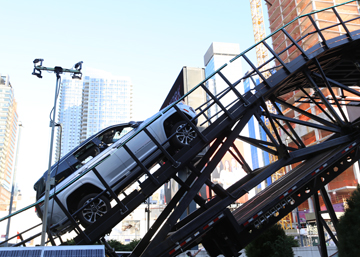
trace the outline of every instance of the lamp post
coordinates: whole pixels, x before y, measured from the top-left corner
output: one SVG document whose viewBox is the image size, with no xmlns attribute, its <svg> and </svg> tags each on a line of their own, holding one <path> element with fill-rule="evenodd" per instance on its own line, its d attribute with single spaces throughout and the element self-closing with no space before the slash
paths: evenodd
<svg viewBox="0 0 360 257">
<path fill-rule="evenodd" d="M 81 71 L 83 62 L 79 62 L 75 65 L 75 69 L 63 69 L 62 67 L 56 66 L 54 68 L 46 67 L 42 66 L 43 59 L 36 59 L 33 61 L 34 65 L 34 69 L 32 75 L 39 77 L 37 78 L 42 78 L 41 72 L 42 70 L 51 71 L 56 74 L 56 80 L 55 97 L 54 102 L 52 119 L 50 123 L 52 129 L 51 134 L 50 148 L 48 168 L 46 179 L 45 190 L 44 208 L 43 215 L 43 223 L 41 237 L 41 246 L 45 246 L 45 238 L 47 230 L 48 209 L 50 186 L 54 183 L 54 179 L 51 179 L 51 171 L 52 155 L 54 136 L 55 129 L 56 123 L 55 125 L 56 104 L 59 91 L 61 76 L 60 78 L 60 74 L 65 73 L 71 73 L 73 74 L 72 78 L 81 79 L 81 75 L 82 75 Z M 40 62 L 37 66 L 36 64 Z"/>
<path fill-rule="evenodd" d="M 18 157 L 19 153 L 20 137 L 21 133 L 22 123 L 19 123 L 18 125 L 19 129 L 17 143 L 15 160 L 13 173 L 12 184 L 11 194 L 10 201 L 9 212 L 9 216 L 10 216 L 12 212 L 12 208 L 14 195 L 16 178 L 17 169 Z M 5 240 L 8 240 L 10 225 L 11 217 L 9 217 L 7 223 L 6 236 Z M 8 242 L 6 242 L 6 246 L 8 246 Z"/>
<path fill-rule="evenodd" d="M 296 208 L 296 212 L 298 224 L 299 232 L 299 234 L 301 245 L 302 248 L 304 246 L 303 239 L 303 235 L 301 233 L 301 223 L 300 219 L 299 210 L 297 206 Z"/>
</svg>

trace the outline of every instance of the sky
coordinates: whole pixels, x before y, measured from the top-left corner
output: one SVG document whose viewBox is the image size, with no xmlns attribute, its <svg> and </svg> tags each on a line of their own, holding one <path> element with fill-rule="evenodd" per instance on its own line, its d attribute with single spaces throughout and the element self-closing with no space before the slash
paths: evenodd
<svg viewBox="0 0 360 257">
<path fill-rule="evenodd" d="M 43 72 L 42 80 L 32 75 L 34 58 L 44 58 L 43 66 L 50 67 L 59 66 L 70 69 L 76 62 L 83 61 L 83 69 L 92 68 L 106 71 L 118 76 L 129 76 L 133 84 L 133 98 L 134 120 L 143 120 L 157 112 L 183 66 L 194 67 L 204 67 L 204 55 L 212 42 L 238 43 L 242 52 L 254 44 L 249 0 L 228 0 L 222 1 L 204 0 L 180 1 L 150 0 L 125 1 L 121 0 L 85 1 L 39 1 L 14 0 L 1 2 L 0 29 L 1 33 L 0 54 L 0 74 L 4 75 L 8 74 L 15 93 L 15 98 L 18 104 L 18 116 L 22 124 L 16 180 L 22 193 L 27 196 L 34 195 L 33 185 L 48 168 L 51 130 L 49 117 L 54 101 L 56 78 L 54 73 Z M 266 28 L 268 28 L 265 6 L 263 2 Z M 256 63 L 255 55 L 249 58 Z"/>
</svg>

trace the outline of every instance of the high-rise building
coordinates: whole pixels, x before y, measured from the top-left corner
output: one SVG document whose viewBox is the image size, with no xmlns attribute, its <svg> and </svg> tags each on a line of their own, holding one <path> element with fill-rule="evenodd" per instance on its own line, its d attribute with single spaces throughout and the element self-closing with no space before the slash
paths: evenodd
<svg viewBox="0 0 360 257">
<path fill-rule="evenodd" d="M 61 129 L 58 130 L 57 147 L 56 145 L 55 160 L 63 156 L 87 138 L 104 128 L 111 125 L 130 121 L 132 118 L 132 83 L 129 77 L 115 76 L 106 72 L 92 71 L 87 73 L 85 72 L 82 80 L 63 79 L 61 87 L 57 122 L 61 124 Z"/>
<path fill-rule="evenodd" d="M 58 159 L 60 153 L 60 156 L 64 156 L 68 152 L 75 147 L 80 144 L 80 134 L 82 123 L 81 121 L 82 115 L 83 82 L 82 80 L 64 79 L 62 81 L 60 94 L 59 98 L 58 121 L 61 125 L 61 129 L 59 131 L 58 140 L 57 144 L 62 146 L 56 150 L 55 159 Z"/>
<path fill-rule="evenodd" d="M 274 0 L 269 2 L 273 4 L 268 6 L 268 14 L 271 33 L 273 33 L 299 16 L 323 9 L 342 3 L 349 1 L 347 0 Z M 296 20 L 286 27 L 286 30 L 293 39 L 297 40 L 315 30 L 311 20 L 308 18 L 305 18 Z M 335 14 L 330 8 L 328 10 L 312 15 L 315 24 L 321 29 L 328 27 L 337 23 L 338 19 Z M 344 20 L 348 20 L 359 16 L 359 5 L 357 1 L 354 2 L 345 6 L 341 6 L 337 8 L 339 16 Z M 272 36 L 273 45 L 273 49 L 278 53 L 292 44 L 291 40 L 285 37 L 285 34 L 280 31 Z M 317 33 L 314 33 L 306 37 L 299 43 L 305 51 L 307 50 L 322 40 Z M 331 29 L 326 30 L 322 33 L 326 40 L 345 34 L 346 32 L 342 26 L 336 26 Z M 281 54 L 281 58 L 286 62 L 293 60 L 301 54 L 294 46 Z M 351 30 L 355 30 L 360 28 L 358 20 L 346 24 L 346 26 Z"/>
<path fill-rule="evenodd" d="M 81 141 L 92 135 L 102 129 L 111 125 L 123 122 L 129 122 L 132 118 L 132 83 L 129 77 L 113 76 L 109 74 L 101 74 L 99 75 L 85 75 L 84 82 L 82 108 L 82 120 Z"/>
<path fill-rule="evenodd" d="M 13 175 L 15 160 L 17 140 L 18 122 L 17 108 L 17 104 L 14 97 L 14 91 L 10 82 L 8 75 L 4 76 L 0 76 L 0 211 L 6 210 L 8 206 L 10 201 L 11 187 L 11 180 Z"/>
<path fill-rule="evenodd" d="M 205 75 L 208 79 L 213 73 L 240 53 L 240 48 L 239 44 L 231 43 L 213 42 L 205 53 L 204 57 Z M 215 75 L 210 79 L 206 82 L 206 86 L 213 95 L 217 95 L 224 106 L 230 104 L 233 99 L 230 94 L 225 94 L 227 96 L 221 97 L 222 92 L 229 86 L 226 83 L 219 75 Z M 233 84 L 240 74 L 242 74 L 242 66 L 240 61 L 234 63 L 229 67 L 227 67 L 222 71 L 227 79 Z M 214 104 L 209 108 L 208 113 L 209 117 L 217 117 L 220 110 L 218 105 Z M 242 85 L 236 87 L 241 90 L 243 90 Z M 243 91 L 239 92 L 244 93 Z"/>
<path fill-rule="evenodd" d="M 313 23 L 309 17 L 294 20 L 298 16 L 336 5 L 348 1 L 342 0 L 329 0 L 325 1 L 315 0 L 273 0 L 272 6 L 268 5 L 268 12 L 271 32 L 274 32 L 294 19 L 293 23 L 286 26 L 285 30 L 293 39 L 297 40 L 302 39 L 297 43 L 306 51 L 316 44 L 322 41 L 318 33 L 307 34 L 315 30 L 314 23 L 321 29 L 339 23 L 339 19 L 331 8 L 312 15 Z M 336 178 L 330 182 L 326 187 L 335 211 L 340 213 L 344 211 L 344 203 L 359 182 L 360 176 L 358 163 L 349 168 Z M 317 144 L 329 137 L 331 133 L 315 129 L 312 129 L 305 132 L 300 130 L 298 124 L 294 128 L 299 134 L 305 145 Z M 359 4 L 357 0 L 353 2 L 336 8 L 338 15 L 344 20 L 348 20 L 359 16 Z M 291 44 L 290 40 L 281 30 L 272 36 L 273 48 L 276 53 L 280 53 Z M 322 34 L 326 40 L 345 34 L 346 32 L 342 26 L 334 26 L 330 29 L 324 30 Z M 287 63 L 293 60 L 301 53 L 295 47 L 291 47 L 280 55 L 281 59 Z M 310 199 L 299 206 L 300 214 L 300 220 L 305 222 L 305 214 L 314 209 Z M 305 95 L 301 92 L 290 92 L 283 97 L 284 101 L 295 102 L 301 97 Z M 312 113 L 318 115 L 314 104 L 306 103 L 299 103 L 298 108 Z M 360 25 L 357 20 L 346 24 L 350 31 L 360 29 Z M 283 114 L 289 117 L 293 117 L 301 114 L 288 110 Z M 324 90 L 323 93 L 327 98 L 330 93 Z M 289 142 L 290 147 L 294 142 Z M 347 111 L 344 107 L 343 111 L 347 113 Z M 287 166 L 287 171 L 291 168 Z M 322 201 L 320 205 L 325 205 Z"/>
</svg>

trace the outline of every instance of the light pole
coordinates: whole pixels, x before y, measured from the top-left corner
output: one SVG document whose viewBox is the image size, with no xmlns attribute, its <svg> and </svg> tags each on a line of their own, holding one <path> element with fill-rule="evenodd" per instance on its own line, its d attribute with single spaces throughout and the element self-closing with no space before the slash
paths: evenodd
<svg viewBox="0 0 360 257">
<path fill-rule="evenodd" d="M 65 73 L 71 73 L 73 74 L 72 78 L 81 79 L 82 74 L 81 71 L 83 62 L 79 62 L 75 65 L 75 69 L 63 69 L 62 67 L 56 66 L 52 68 L 42 66 L 43 59 L 36 59 L 33 61 L 34 65 L 34 69 L 32 75 L 39 77 L 37 78 L 42 78 L 41 72 L 42 70 L 51 71 L 56 74 L 56 80 L 55 97 L 54 102 L 52 119 L 50 123 L 52 129 L 51 134 L 50 148 L 48 168 L 46 179 L 45 190 L 44 208 L 43 215 L 43 222 L 41 238 L 41 246 L 45 246 L 45 238 L 47 230 L 48 207 L 49 199 L 50 185 L 54 183 L 54 181 L 51 181 L 51 169 L 52 155 L 54 136 L 55 129 L 56 123 L 55 125 L 56 104 L 59 91 L 61 76 L 60 78 L 60 74 Z M 36 64 L 40 62 L 37 66 Z"/>
<path fill-rule="evenodd" d="M 17 169 L 18 157 L 19 153 L 20 137 L 21 133 L 22 123 L 19 123 L 18 125 L 19 129 L 17 143 L 16 149 L 16 153 L 14 167 L 12 182 L 12 187 L 10 201 L 9 212 L 9 216 L 10 216 L 12 212 L 12 208 L 14 195 L 16 178 Z M 8 240 L 8 238 L 10 227 L 10 223 L 11 217 L 8 218 L 7 225 L 6 236 L 5 240 Z M 6 246 L 8 246 L 8 242 L 7 241 Z"/>
<path fill-rule="evenodd" d="M 304 246 L 303 239 L 303 235 L 301 233 L 301 223 L 300 219 L 299 210 L 297 206 L 296 208 L 296 212 L 298 224 L 299 232 L 299 234 L 301 245 L 302 248 Z"/>
<path fill-rule="evenodd" d="M 147 213 L 147 231 L 149 231 L 150 227 L 150 196 L 147 200 L 147 211 L 146 209 Z"/>
</svg>

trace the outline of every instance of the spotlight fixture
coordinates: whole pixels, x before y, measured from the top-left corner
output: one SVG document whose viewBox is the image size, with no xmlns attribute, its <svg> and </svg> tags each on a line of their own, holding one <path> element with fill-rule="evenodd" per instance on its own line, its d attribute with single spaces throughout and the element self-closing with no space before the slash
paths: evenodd
<svg viewBox="0 0 360 257">
<path fill-rule="evenodd" d="M 34 59 L 33 63 L 35 64 L 39 62 L 40 62 L 40 66 L 42 66 L 42 61 L 43 63 L 44 59 Z"/>
<path fill-rule="evenodd" d="M 32 75 L 34 75 L 38 77 L 38 78 L 42 78 L 41 71 L 40 70 L 36 70 L 36 68 L 34 68 Z"/>
<path fill-rule="evenodd" d="M 81 80 L 82 76 L 81 69 L 82 69 L 82 65 L 83 61 L 79 61 L 81 62 L 76 63 L 74 66 L 77 72 L 78 73 L 73 73 L 72 78 L 73 79 L 77 79 Z"/>
<path fill-rule="evenodd" d="M 34 75 L 38 77 L 38 78 L 42 78 L 41 71 L 38 69 L 37 68 L 36 64 L 40 62 L 40 65 L 37 66 L 42 66 L 42 61 L 43 63 L 44 59 L 34 59 L 33 64 L 34 62 L 34 67 L 32 75 Z"/>
<path fill-rule="evenodd" d="M 81 71 L 82 67 L 82 65 L 83 61 L 81 61 L 75 64 L 75 69 L 78 69 L 76 70 Z"/>
</svg>

